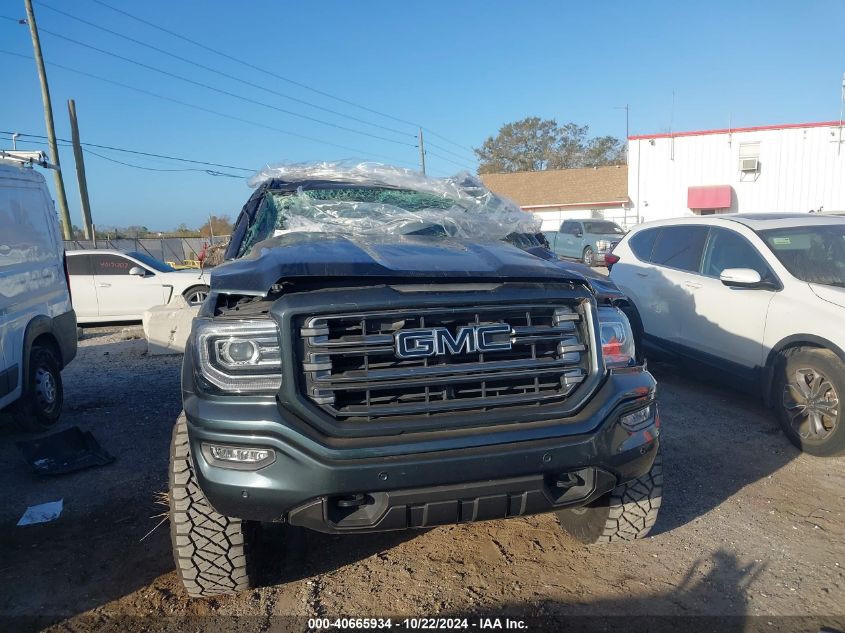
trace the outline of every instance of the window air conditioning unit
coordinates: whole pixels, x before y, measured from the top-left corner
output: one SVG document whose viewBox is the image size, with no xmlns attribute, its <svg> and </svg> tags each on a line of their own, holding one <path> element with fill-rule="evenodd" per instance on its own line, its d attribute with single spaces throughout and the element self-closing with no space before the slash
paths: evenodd
<svg viewBox="0 0 845 633">
<path fill-rule="evenodd" d="M 739 170 L 742 172 L 757 172 L 759 169 L 759 159 L 756 157 L 746 157 L 739 159 Z"/>
</svg>

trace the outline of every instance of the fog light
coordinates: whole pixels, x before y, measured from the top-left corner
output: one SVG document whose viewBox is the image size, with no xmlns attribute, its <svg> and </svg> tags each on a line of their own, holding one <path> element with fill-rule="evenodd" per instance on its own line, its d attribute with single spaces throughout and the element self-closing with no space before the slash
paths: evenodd
<svg viewBox="0 0 845 633">
<path fill-rule="evenodd" d="M 268 465 L 276 459 L 274 449 L 203 444 L 203 452 L 210 463 L 223 467 L 242 469 L 254 469 Z"/>
<path fill-rule="evenodd" d="M 649 426 L 652 422 L 652 407 L 650 404 L 649 406 L 621 416 L 620 421 L 623 427 L 630 431 L 637 431 Z"/>
</svg>

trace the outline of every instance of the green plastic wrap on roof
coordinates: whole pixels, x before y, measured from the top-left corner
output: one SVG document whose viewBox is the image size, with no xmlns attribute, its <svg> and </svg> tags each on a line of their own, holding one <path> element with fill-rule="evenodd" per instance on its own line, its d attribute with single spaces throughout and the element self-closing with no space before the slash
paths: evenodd
<svg viewBox="0 0 845 633">
<path fill-rule="evenodd" d="M 250 180 L 251 187 L 272 179 L 290 183 L 301 182 L 305 185 L 294 190 L 278 191 L 269 190 L 251 228 L 251 234 L 260 238 L 292 232 L 319 232 L 349 234 L 440 235 L 480 240 L 498 240 L 513 232 L 532 233 L 539 231 L 539 223 L 532 214 L 522 211 L 516 204 L 489 191 L 476 176 L 466 173 L 447 178 L 430 178 L 412 170 L 375 163 L 348 162 L 291 164 L 265 168 Z M 253 242 L 248 234 L 246 242 Z M 332 183 L 333 187 L 319 184 Z"/>
</svg>

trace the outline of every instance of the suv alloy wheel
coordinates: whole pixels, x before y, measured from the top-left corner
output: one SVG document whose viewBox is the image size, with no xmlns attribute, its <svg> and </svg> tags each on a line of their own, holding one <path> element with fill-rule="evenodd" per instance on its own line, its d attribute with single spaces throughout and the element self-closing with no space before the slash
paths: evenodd
<svg viewBox="0 0 845 633">
<path fill-rule="evenodd" d="M 800 450 L 816 456 L 830 456 L 845 452 L 845 436 L 841 398 L 845 395 L 845 364 L 831 351 L 818 348 L 800 348 L 786 355 L 779 367 L 773 400 L 778 411 L 780 421 L 786 435 Z"/>
</svg>

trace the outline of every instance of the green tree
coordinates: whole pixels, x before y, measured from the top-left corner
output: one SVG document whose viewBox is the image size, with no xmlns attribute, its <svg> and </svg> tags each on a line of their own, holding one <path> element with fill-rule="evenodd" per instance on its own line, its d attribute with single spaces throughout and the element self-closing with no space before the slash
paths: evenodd
<svg viewBox="0 0 845 633">
<path fill-rule="evenodd" d="M 210 237 L 212 233 L 214 237 L 218 237 L 226 235 L 230 235 L 233 227 L 230 215 L 210 215 L 209 220 L 198 229 L 202 237 Z"/>
<path fill-rule="evenodd" d="M 611 165 L 624 163 L 624 146 L 622 141 L 611 136 L 588 138 L 589 128 L 574 123 L 558 124 L 556 120 L 529 116 L 523 120 L 503 125 L 496 136 L 488 137 L 481 147 L 473 150 L 480 161 L 479 173 L 530 171 Z"/>
</svg>

